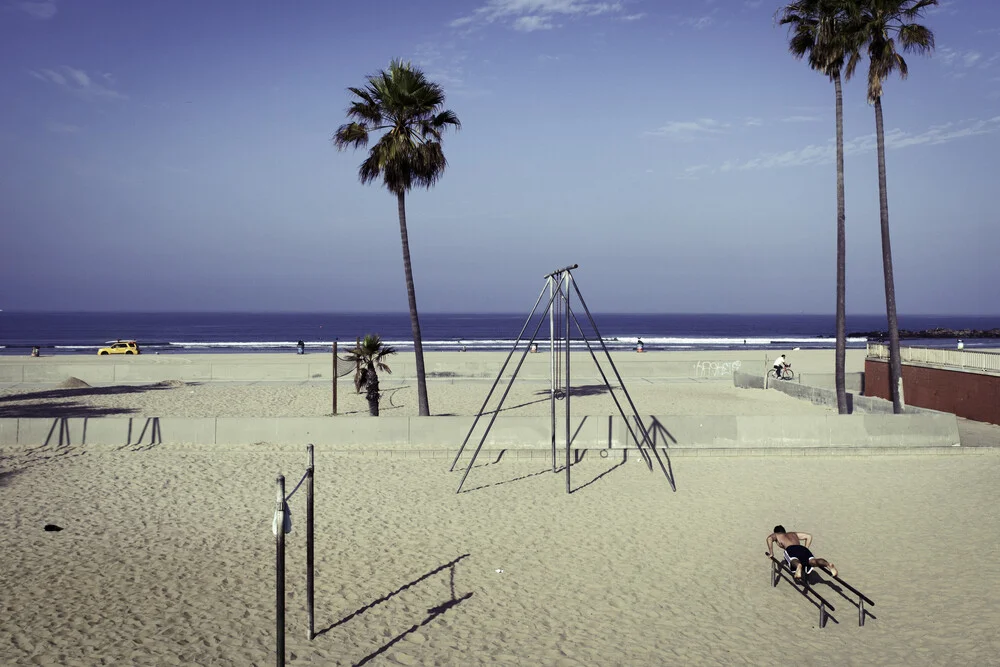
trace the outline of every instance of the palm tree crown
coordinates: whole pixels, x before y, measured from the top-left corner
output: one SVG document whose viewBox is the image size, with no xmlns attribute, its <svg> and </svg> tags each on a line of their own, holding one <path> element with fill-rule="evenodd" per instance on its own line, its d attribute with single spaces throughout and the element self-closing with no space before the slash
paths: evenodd
<svg viewBox="0 0 1000 667">
<path fill-rule="evenodd" d="M 883 81 L 896 71 L 902 80 L 908 76 L 908 67 L 898 47 L 902 47 L 902 52 L 924 54 L 934 50 L 935 42 L 933 32 L 926 27 L 912 22 L 922 17 L 927 8 L 938 4 L 938 0 L 865 0 L 856 3 L 849 19 L 848 31 L 857 42 L 868 45 L 869 70 L 868 79 L 868 102 L 873 103 L 882 96 Z M 846 77 L 850 79 L 861 59 L 861 53 L 852 54 L 845 70 Z"/>
<path fill-rule="evenodd" d="M 407 62 L 392 60 L 388 69 L 367 77 L 367 85 L 363 88 L 352 87 L 348 89 L 354 97 L 347 112 L 350 122 L 339 127 L 334 136 L 334 143 L 338 149 L 367 147 L 370 133 L 386 130 L 359 168 L 359 178 L 365 185 L 381 178 L 386 188 L 395 195 L 406 193 L 415 185 L 429 188 L 440 178 L 447 164 L 441 147 L 442 132 L 450 126 L 458 129 L 462 126 L 454 112 L 442 109 L 445 97 L 441 87 L 427 79 L 424 73 Z"/>
<path fill-rule="evenodd" d="M 811 68 L 827 75 L 831 80 L 841 72 L 849 55 L 857 52 L 860 46 L 854 35 L 845 29 L 851 2 L 843 0 L 797 0 L 779 10 L 778 24 L 790 26 L 789 51 L 798 59 L 806 58 Z"/>
<path fill-rule="evenodd" d="M 355 347 L 348 352 L 348 360 L 355 363 L 356 371 L 354 379 L 356 389 L 359 393 L 362 388 L 366 386 L 373 377 L 377 377 L 377 372 L 381 371 L 391 374 L 391 369 L 384 361 L 385 357 L 396 353 L 395 349 L 390 346 L 384 345 L 378 334 L 369 334 L 358 340 Z"/>
</svg>

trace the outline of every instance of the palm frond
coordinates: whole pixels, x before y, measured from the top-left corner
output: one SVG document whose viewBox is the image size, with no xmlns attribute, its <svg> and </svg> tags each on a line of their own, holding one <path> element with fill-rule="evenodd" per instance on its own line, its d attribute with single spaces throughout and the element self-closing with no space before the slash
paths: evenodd
<svg viewBox="0 0 1000 667">
<path fill-rule="evenodd" d="M 926 26 L 910 23 L 901 26 L 898 34 L 898 38 L 905 51 L 923 54 L 928 53 L 935 48 L 935 41 L 933 33 Z"/>
<path fill-rule="evenodd" d="M 916 19 L 922 17 L 925 11 L 929 7 L 939 5 L 939 0 L 920 0 L 909 7 L 904 8 L 902 11 L 904 17 L 910 20 Z"/>
<path fill-rule="evenodd" d="M 367 145 L 369 134 L 368 129 L 365 125 L 353 122 L 340 126 L 334 135 L 333 141 L 338 150 L 344 150 L 349 147 L 355 149 Z"/>
</svg>

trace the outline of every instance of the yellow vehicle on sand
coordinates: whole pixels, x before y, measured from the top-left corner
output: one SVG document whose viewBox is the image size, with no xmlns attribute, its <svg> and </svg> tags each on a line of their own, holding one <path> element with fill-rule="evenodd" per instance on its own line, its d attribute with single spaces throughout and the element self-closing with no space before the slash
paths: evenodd
<svg viewBox="0 0 1000 667">
<path fill-rule="evenodd" d="M 131 340 L 110 342 L 109 347 L 103 347 L 98 350 L 98 356 L 114 354 L 125 354 L 129 355 L 142 353 L 136 341 Z"/>
</svg>

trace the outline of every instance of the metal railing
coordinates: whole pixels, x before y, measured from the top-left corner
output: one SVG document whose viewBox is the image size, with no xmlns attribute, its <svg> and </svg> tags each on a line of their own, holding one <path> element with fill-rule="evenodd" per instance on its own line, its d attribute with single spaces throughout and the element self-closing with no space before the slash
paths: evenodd
<svg viewBox="0 0 1000 667">
<path fill-rule="evenodd" d="M 900 356 L 903 363 L 923 364 L 937 366 L 943 366 L 992 373 L 1000 373 L 1000 353 L 991 352 L 921 347 L 900 347 Z M 888 345 L 880 343 L 874 343 L 868 342 L 866 350 L 866 358 L 888 359 L 889 355 Z"/>
</svg>

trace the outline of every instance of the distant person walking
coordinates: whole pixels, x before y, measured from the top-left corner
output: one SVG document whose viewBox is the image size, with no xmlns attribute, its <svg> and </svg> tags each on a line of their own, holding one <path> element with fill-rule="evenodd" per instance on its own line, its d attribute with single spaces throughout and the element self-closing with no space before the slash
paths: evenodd
<svg viewBox="0 0 1000 667">
<path fill-rule="evenodd" d="M 304 341 L 300 340 L 297 343 L 297 354 L 301 355 L 304 354 L 304 350 L 305 346 Z"/>
</svg>

